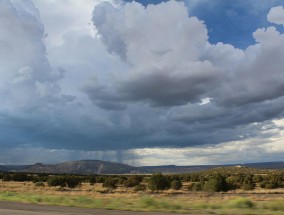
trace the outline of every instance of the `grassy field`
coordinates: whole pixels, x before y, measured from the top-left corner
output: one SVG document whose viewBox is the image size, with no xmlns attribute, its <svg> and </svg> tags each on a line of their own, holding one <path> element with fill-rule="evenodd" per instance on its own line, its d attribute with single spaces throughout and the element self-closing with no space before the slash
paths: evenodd
<svg viewBox="0 0 284 215">
<path fill-rule="evenodd" d="M 284 189 L 270 191 L 261 189 L 250 192 L 237 191 L 226 193 L 213 193 L 181 191 L 168 190 L 166 191 L 153 193 L 151 192 L 142 192 L 134 193 L 131 189 L 119 188 L 114 191 L 104 188 L 99 184 L 92 186 L 84 182 L 81 187 L 74 189 L 60 188 L 58 187 L 38 186 L 31 182 L 0 182 L 0 200 L 11 201 L 40 204 L 58 205 L 93 208 L 102 208 L 116 210 L 151 211 L 159 211 L 180 213 L 201 214 L 279 214 L 284 214 Z"/>
</svg>

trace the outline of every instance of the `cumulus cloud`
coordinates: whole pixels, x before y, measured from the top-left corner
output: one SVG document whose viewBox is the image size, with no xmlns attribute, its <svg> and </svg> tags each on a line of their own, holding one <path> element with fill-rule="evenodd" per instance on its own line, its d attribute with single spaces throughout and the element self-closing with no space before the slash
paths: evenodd
<svg viewBox="0 0 284 215">
<path fill-rule="evenodd" d="M 259 29 L 255 31 L 253 35 L 257 43 L 257 44 L 249 47 L 244 51 L 241 58 L 237 58 L 231 65 L 231 69 L 226 72 L 226 81 L 221 83 L 222 86 L 217 91 L 219 92 L 215 96 L 216 102 L 219 102 L 224 105 L 244 105 L 250 103 L 258 103 L 279 98 L 284 95 L 283 93 L 284 85 L 283 75 L 281 69 L 283 66 L 282 57 L 284 53 L 283 48 L 284 35 L 279 32 L 273 27 L 269 27 L 266 29 Z M 233 67 L 234 63 L 236 65 L 237 62 L 237 66 Z M 214 56 L 218 56 L 218 52 Z"/>
<path fill-rule="evenodd" d="M 25 2 L 13 0 L 14 1 L 1 1 L 0 14 L 0 61 L 1 67 L 0 71 L 1 75 L 0 85 L 1 97 L 1 110 L 26 108 L 37 104 L 36 98 L 43 97 L 43 94 L 38 90 L 38 86 L 49 85 L 49 87 L 45 89 L 46 95 L 49 94 L 52 98 L 60 97 L 58 94 L 54 93 L 59 87 L 56 82 L 63 76 L 60 72 L 52 69 L 46 57 L 46 50 L 43 42 L 44 34 L 44 28 L 41 22 L 40 22 L 38 10 L 34 7 L 31 1 L 27 1 Z"/>
<path fill-rule="evenodd" d="M 94 31 L 92 30 L 91 19 L 90 19 L 94 6 L 100 3 L 105 0 L 84 0 L 84 3 L 80 2 L 81 1 L 66 0 L 59 2 L 55 0 L 41 1 L 43 0 L 32 0 L 36 8 L 38 8 L 40 12 L 41 19 L 44 23 L 46 34 L 46 40 L 47 45 L 52 45 L 56 46 L 62 44 L 64 40 L 63 35 L 71 31 L 83 31 L 89 35 L 94 34 Z M 111 2 L 113 0 L 108 0 Z"/>
<path fill-rule="evenodd" d="M 274 153 L 279 148 L 280 142 L 263 145 L 259 139 L 269 140 L 276 134 L 262 132 L 264 127 L 271 130 L 276 127 L 271 120 L 283 117 L 284 93 L 283 66 L 283 35 L 274 27 L 257 29 L 253 35 L 255 43 L 245 49 L 239 49 L 229 44 L 221 43 L 213 44 L 209 42 L 208 31 L 205 23 L 189 13 L 184 3 L 173 1 L 145 7 L 137 2 L 114 4 L 107 2 L 86 0 L 86 5 L 68 1 L 34 1 L 39 11 L 34 6 L 31 1 L 0 1 L 0 93 L 1 97 L 0 118 L 0 127 L 3 132 L 0 136 L 1 147 L 8 153 L 13 154 L 13 147 L 23 153 L 30 148 L 35 148 L 33 152 L 42 151 L 51 157 L 64 154 L 63 159 L 98 158 L 111 159 L 130 163 L 132 158 L 142 165 L 148 157 L 144 155 L 154 147 L 158 147 L 153 164 L 159 163 L 168 156 L 167 148 L 175 148 L 177 154 L 181 151 L 180 164 L 188 157 L 205 149 L 203 158 L 196 156 L 195 164 L 206 163 L 205 152 L 221 150 L 225 152 L 210 158 L 217 160 L 226 154 L 234 154 L 238 144 L 244 146 L 243 153 L 258 144 L 262 145 L 258 150 L 260 154 Z M 57 4 L 59 9 L 54 14 L 50 12 Z M 157 154 L 165 152 L 165 156 L 159 158 Z M 231 144 L 236 148 L 226 151 Z M 245 140 L 258 140 L 251 144 Z M 95 6 L 92 16 L 91 8 Z M 87 23 L 93 21 L 93 26 Z M 112 151 L 104 154 L 103 151 Z"/>
<path fill-rule="evenodd" d="M 238 49 L 228 44 L 219 43 L 215 44 L 208 43 L 208 39 L 206 26 L 199 20 L 194 17 L 189 17 L 183 3 L 173 1 L 157 5 L 144 7 L 138 3 L 128 3 L 121 7 L 117 8 L 108 3 L 101 4 L 94 9 L 93 21 L 102 40 L 110 53 L 118 54 L 131 68 L 116 77 L 116 81 L 108 86 L 97 82 L 92 87 L 92 83 L 85 87 L 85 91 L 94 102 L 105 100 L 106 104 L 117 102 L 120 107 L 122 102 L 136 101 L 143 101 L 155 106 L 172 106 L 200 102 L 202 98 L 210 97 L 219 105 L 241 105 L 249 103 L 262 102 L 283 96 L 283 79 L 281 69 L 283 67 L 281 59 L 283 55 L 283 35 L 274 28 L 258 29 L 253 35 L 257 44 L 251 46 L 244 50 Z"/>
<path fill-rule="evenodd" d="M 284 25 L 284 10 L 283 6 L 280 6 L 276 7 L 272 7 L 267 16 L 268 21 L 271 21 L 269 22 L 274 23 L 280 25 Z"/>
<path fill-rule="evenodd" d="M 174 1 L 145 7 L 136 2 L 128 3 L 121 7 L 117 8 L 108 3 L 101 4 L 96 7 L 93 14 L 93 21 L 100 36 L 107 48 L 109 52 L 119 55 L 130 67 L 129 71 L 125 71 L 117 79 L 117 83 L 109 88 L 87 86 L 86 91 L 91 99 L 95 100 L 96 97 L 105 98 L 106 102 L 117 100 L 118 102 L 125 101 L 145 101 L 155 106 L 167 106 L 183 104 L 190 102 L 197 102 L 201 100 L 202 95 L 215 86 L 222 74 L 222 70 L 214 66 L 210 61 L 200 60 L 201 53 L 207 42 L 207 30 L 203 22 L 194 17 L 189 17 L 185 5 Z M 121 92 L 115 95 L 111 93 L 115 91 Z"/>
</svg>

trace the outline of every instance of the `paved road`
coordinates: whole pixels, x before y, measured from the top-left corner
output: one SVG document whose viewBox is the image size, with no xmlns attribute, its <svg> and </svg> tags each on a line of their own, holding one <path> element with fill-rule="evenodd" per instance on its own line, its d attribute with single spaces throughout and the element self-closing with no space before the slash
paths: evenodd
<svg viewBox="0 0 284 215">
<path fill-rule="evenodd" d="M 164 215 L 167 213 L 143 212 L 118 211 L 106 210 L 97 209 L 77 208 L 73 207 L 53 206 L 40 205 L 28 204 L 18 203 L 12 202 L 8 202 L 0 201 L 0 214 L 3 215 Z"/>
</svg>

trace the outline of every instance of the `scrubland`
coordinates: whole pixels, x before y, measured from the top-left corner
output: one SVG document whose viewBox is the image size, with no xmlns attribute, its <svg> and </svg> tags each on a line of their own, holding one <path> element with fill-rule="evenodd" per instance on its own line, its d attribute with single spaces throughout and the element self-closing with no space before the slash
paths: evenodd
<svg viewBox="0 0 284 215">
<path fill-rule="evenodd" d="M 282 188 L 282 172 L 277 172 L 274 177 L 266 173 L 253 174 L 252 181 L 254 185 L 248 186 L 246 180 L 252 176 L 242 175 L 244 184 L 239 184 L 235 181 L 239 185 L 234 187 L 231 183 L 232 177 L 231 173 L 224 178 L 218 183 L 220 173 L 216 177 L 216 172 L 192 174 L 188 180 L 190 174 L 186 176 L 170 175 L 165 176 L 161 175 L 154 180 L 154 176 L 139 176 L 139 184 L 131 183 L 136 176 L 124 176 L 120 175 L 110 176 L 71 176 L 67 176 L 81 179 L 78 184 L 71 183 L 70 187 L 52 184 L 51 180 L 35 181 L 0 181 L 0 200 L 40 204 L 72 206 L 76 207 L 99 208 L 118 210 L 147 211 L 160 211 L 172 213 L 209 214 L 284 214 L 284 188 Z M 181 179 L 181 186 L 174 187 L 179 183 L 171 183 L 162 180 L 166 179 L 174 181 Z M 279 186 L 269 189 L 273 180 L 277 179 Z M 165 187 L 153 186 L 157 183 L 163 183 L 168 183 Z M 226 186 L 224 189 L 218 185 L 224 182 Z M 49 176 L 50 178 L 65 177 L 65 176 Z M 266 177 L 270 178 L 265 185 Z M 201 188 L 195 185 L 201 183 Z M 206 178 L 204 175 L 208 174 Z"/>
</svg>

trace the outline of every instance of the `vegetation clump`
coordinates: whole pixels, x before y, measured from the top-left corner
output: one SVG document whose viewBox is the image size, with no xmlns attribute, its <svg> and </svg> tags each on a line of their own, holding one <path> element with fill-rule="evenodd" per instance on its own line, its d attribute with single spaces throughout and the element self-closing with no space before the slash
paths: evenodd
<svg viewBox="0 0 284 215">
<path fill-rule="evenodd" d="M 117 183 L 119 181 L 115 178 L 106 178 L 103 183 L 103 187 L 114 189 L 118 188 L 117 187 Z"/>
<path fill-rule="evenodd" d="M 171 188 L 175 190 L 180 190 L 182 187 L 182 183 L 180 179 L 174 179 L 171 183 Z"/>
<path fill-rule="evenodd" d="M 155 174 L 150 177 L 148 182 L 148 186 L 150 190 L 155 191 L 160 190 L 164 190 L 170 188 L 170 183 L 168 179 L 168 178 L 163 175 L 159 173 L 160 174 Z"/>
<path fill-rule="evenodd" d="M 73 176 L 53 176 L 55 177 L 50 177 L 47 181 L 48 185 L 51 186 L 58 186 L 63 187 L 74 188 L 80 186 L 82 181 L 81 180 L 79 177 Z"/>
</svg>

